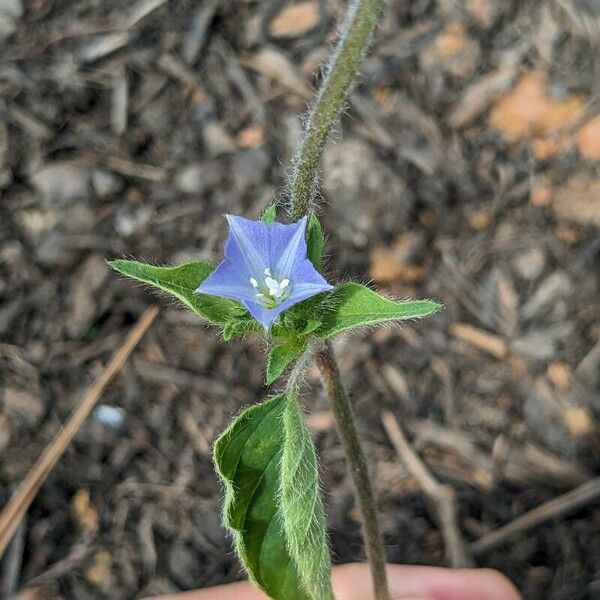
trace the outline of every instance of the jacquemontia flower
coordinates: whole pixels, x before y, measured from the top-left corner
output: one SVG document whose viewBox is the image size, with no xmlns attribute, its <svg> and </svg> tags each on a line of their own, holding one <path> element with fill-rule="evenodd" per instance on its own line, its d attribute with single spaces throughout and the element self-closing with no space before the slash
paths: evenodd
<svg viewBox="0 0 600 600">
<path fill-rule="evenodd" d="M 198 293 L 236 300 L 244 305 L 253 317 L 267 329 L 282 312 L 300 302 L 332 288 L 317 270 L 307 256 L 306 230 L 307 222 L 306 217 L 293 224 L 269 223 L 261 220 L 255 221 L 232 215 L 226 215 L 230 230 L 224 253 L 224 259 L 211 274 L 196 288 Z"/>
</svg>

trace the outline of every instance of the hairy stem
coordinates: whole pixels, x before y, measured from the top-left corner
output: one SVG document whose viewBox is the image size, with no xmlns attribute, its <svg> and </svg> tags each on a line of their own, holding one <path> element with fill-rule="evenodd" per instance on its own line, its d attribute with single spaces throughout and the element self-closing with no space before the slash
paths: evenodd
<svg viewBox="0 0 600 600">
<path fill-rule="evenodd" d="M 370 44 L 384 0 L 351 0 L 346 17 L 340 28 L 340 36 L 331 60 L 325 70 L 324 78 L 316 100 L 309 114 L 304 138 L 294 161 L 289 188 L 290 215 L 292 220 L 296 220 L 309 213 L 316 193 L 317 175 L 325 144 L 333 126 L 341 111 L 348 92 L 355 77 L 361 61 Z"/>
<path fill-rule="evenodd" d="M 390 600 L 385 567 L 385 557 L 382 540 L 379 528 L 376 507 L 370 480 L 365 456 L 360 443 L 354 420 L 352 407 L 349 401 L 342 384 L 339 370 L 334 358 L 330 343 L 326 343 L 325 348 L 317 352 L 316 357 L 317 363 L 323 383 L 331 403 L 338 432 L 343 444 L 355 488 L 362 517 L 362 525 L 363 533 L 366 543 L 367 555 L 370 565 L 375 596 L 375 600 Z"/>
<path fill-rule="evenodd" d="M 318 172 L 325 144 L 341 111 L 362 59 L 370 44 L 383 4 L 383 0 L 351 0 L 344 22 L 340 28 L 339 40 L 330 61 L 325 70 L 323 81 L 315 102 L 309 113 L 304 138 L 294 160 L 292 173 L 288 189 L 290 218 L 296 220 L 312 211 L 317 188 Z M 362 527 L 372 574 L 375 600 L 390 600 L 385 569 L 385 557 L 378 523 L 377 514 L 366 462 L 357 433 L 351 407 L 342 385 L 339 371 L 329 343 L 323 348 L 317 352 L 316 358 L 323 382 L 332 405 L 338 431 L 343 443 L 355 487 L 362 516 Z"/>
</svg>

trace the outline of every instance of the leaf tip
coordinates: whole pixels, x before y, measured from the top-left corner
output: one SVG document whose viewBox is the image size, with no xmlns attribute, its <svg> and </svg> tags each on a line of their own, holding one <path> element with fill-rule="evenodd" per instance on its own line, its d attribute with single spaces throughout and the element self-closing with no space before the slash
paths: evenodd
<svg viewBox="0 0 600 600">
<path fill-rule="evenodd" d="M 428 306 L 430 311 L 426 316 L 430 316 L 439 312 L 446 309 L 445 305 L 437 302 L 433 300 L 426 300 Z"/>
<path fill-rule="evenodd" d="M 106 264 L 112 269 L 118 272 L 122 272 L 122 270 L 123 264 L 127 262 L 126 260 L 122 259 L 108 259 L 104 261 L 106 262 Z"/>
</svg>

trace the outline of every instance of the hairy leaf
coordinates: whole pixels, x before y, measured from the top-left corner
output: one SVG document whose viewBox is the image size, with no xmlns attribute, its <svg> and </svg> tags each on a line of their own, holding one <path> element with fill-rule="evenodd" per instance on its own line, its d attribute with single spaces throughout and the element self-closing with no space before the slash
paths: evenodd
<svg viewBox="0 0 600 600">
<path fill-rule="evenodd" d="M 288 550 L 295 561 L 305 590 L 315 599 L 324 600 L 332 599 L 330 554 L 325 532 L 325 524 L 324 511 L 320 495 L 316 450 L 305 422 L 300 403 L 294 394 L 288 393 L 283 418 L 285 439 L 281 464 L 281 507 Z"/>
<path fill-rule="evenodd" d="M 265 223 L 270 224 L 276 220 L 277 216 L 277 207 L 276 203 L 271 203 L 273 204 L 268 205 L 262 214 L 261 218 Z"/>
<path fill-rule="evenodd" d="M 223 341 L 230 341 L 235 338 L 239 338 L 245 336 L 246 334 L 258 332 L 262 330 L 257 321 L 250 317 L 240 316 L 226 323 L 223 327 L 222 331 Z"/>
<path fill-rule="evenodd" d="M 317 271 L 321 271 L 322 263 L 322 256 L 325 240 L 322 228 L 319 220 L 313 212 L 310 217 L 307 228 L 307 241 L 308 257 Z"/>
<path fill-rule="evenodd" d="M 303 589 L 295 560 L 291 558 L 287 549 L 279 500 L 279 493 L 281 486 L 281 461 L 285 437 L 282 421 L 287 399 L 284 393 L 243 411 L 215 442 L 214 457 L 217 470 L 225 485 L 226 491 L 224 512 L 226 525 L 233 534 L 237 551 L 249 576 L 267 595 L 276 600 L 313 600 Z"/>
<path fill-rule="evenodd" d="M 160 267 L 136 261 L 126 260 L 113 260 L 108 263 L 116 271 L 126 276 L 155 287 L 177 298 L 202 318 L 213 324 L 224 324 L 234 319 L 242 317 L 247 313 L 239 304 L 230 300 L 196 293 L 195 291 L 199 284 L 215 269 L 211 263 L 204 261 L 196 261 L 173 267 Z"/>
<path fill-rule="evenodd" d="M 434 314 L 443 307 L 438 303 L 428 300 L 394 301 L 384 297 L 367 287 L 357 283 L 345 283 L 338 286 L 322 300 L 322 325 L 315 331 L 316 335 L 322 338 L 327 338 L 337 334 L 354 328 L 410 319 L 425 317 Z"/>
<path fill-rule="evenodd" d="M 301 356 L 304 350 L 304 346 L 300 341 L 292 340 L 276 344 L 271 350 L 268 357 L 266 373 L 266 384 L 270 385 L 276 381 L 284 372 L 287 367 L 294 361 Z"/>
</svg>

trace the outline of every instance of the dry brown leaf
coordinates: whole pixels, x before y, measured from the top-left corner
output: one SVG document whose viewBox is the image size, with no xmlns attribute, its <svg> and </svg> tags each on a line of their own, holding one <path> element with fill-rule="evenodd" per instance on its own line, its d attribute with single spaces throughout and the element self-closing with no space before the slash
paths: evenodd
<svg viewBox="0 0 600 600">
<path fill-rule="evenodd" d="M 269 31 L 272 36 L 278 38 L 293 38 L 301 36 L 313 29 L 319 21 L 319 5 L 317 1 L 313 0 L 310 0 L 287 6 L 280 10 L 274 18 L 269 22 Z"/>
<path fill-rule="evenodd" d="M 548 83 L 546 74 L 539 71 L 531 71 L 523 76 L 513 89 L 496 103 L 490 114 L 490 126 L 498 131 L 507 142 L 514 143 L 529 139 L 533 139 L 533 150 L 537 158 L 546 159 L 560 153 L 574 142 L 573 137 L 569 135 L 560 135 L 559 132 L 574 125 L 584 112 L 585 100 L 582 96 L 571 96 L 563 100 L 552 99 L 548 93 Z"/>
<path fill-rule="evenodd" d="M 554 194 L 553 209 L 558 218 L 583 225 L 594 225 L 600 228 L 600 178 L 594 177 L 584 173 L 578 173 L 570 178 L 565 185 L 557 189 Z"/>
</svg>

